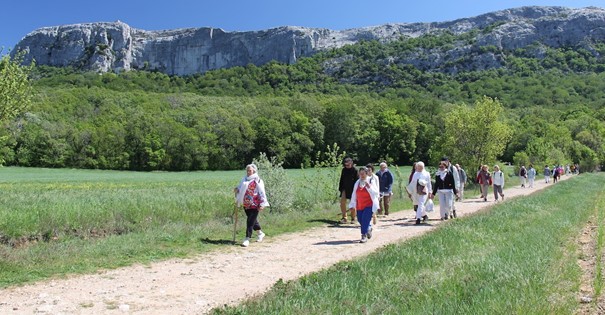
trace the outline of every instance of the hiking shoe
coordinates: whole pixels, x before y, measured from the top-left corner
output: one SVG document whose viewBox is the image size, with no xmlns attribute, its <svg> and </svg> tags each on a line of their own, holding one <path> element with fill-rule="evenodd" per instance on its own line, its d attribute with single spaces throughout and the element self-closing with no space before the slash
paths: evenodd
<svg viewBox="0 0 605 315">
<path fill-rule="evenodd" d="M 258 231 L 257 242 L 262 242 L 265 236 L 265 232 L 264 234 L 261 230 Z"/>
<path fill-rule="evenodd" d="M 415 223 L 416 225 L 420 225 L 421 223 L 421 219 L 419 218 L 417 218 Z"/>
<path fill-rule="evenodd" d="M 342 224 L 347 224 L 348 222 L 347 218 L 343 218 L 338 222 Z"/>
<path fill-rule="evenodd" d="M 250 238 L 245 238 L 241 245 L 244 247 L 248 247 L 250 242 Z"/>
<path fill-rule="evenodd" d="M 504 195 L 501 195 L 502 202 L 504 199 Z"/>
<path fill-rule="evenodd" d="M 428 215 L 424 215 L 422 219 L 423 219 L 423 222 L 426 222 L 428 219 Z"/>
<path fill-rule="evenodd" d="M 368 240 L 367 236 L 365 235 L 366 234 L 362 235 L 362 237 L 360 241 L 360 243 L 366 243 Z"/>
<path fill-rule="evenodd" d="M 484 201 L 487 202 L 487 198 L 484 198 Z"/>
<path fill-rule="evenodd" d="M 456 210 L 454 210 L 453 213 L 453 218 L 457 218 Z"/>
<path fill-rule="evenodd" d="M 369 227 L 367 234 L 367 239 L 371 239 L 372 237 L 372 229 L 373 231 L 372 227 Z"/>
</svg>

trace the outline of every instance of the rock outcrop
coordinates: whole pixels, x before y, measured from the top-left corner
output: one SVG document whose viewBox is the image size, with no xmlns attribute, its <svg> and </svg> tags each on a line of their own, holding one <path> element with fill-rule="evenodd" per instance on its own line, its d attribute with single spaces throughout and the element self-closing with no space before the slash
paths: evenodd
<svg viewBox="0 0 605 315">
<path fill-rule="evenodd" d="M 338 31 L 300 27 L 283 27 L 260 31 L 238 32 L 229 32 L 216 28 L 195 28 L 159 31 L 148 31 L 132 28 L 124 22 L 79 24 L 47 27 L 36 30 L 24 37 L 12 52 L 25 51 L 25 63 L 35 60 L 37 64 L 55 66 L 72 66 L 82 69 L 101 71 L 121 71 L 135 69 L 152 69 L 173 75 L 186 75 L 205 72 L 210 70 L 250 64 L 261 65 L 274 60 L 286 63 L 295 63 L 298 58 L 312 55 L 317 52 L 365 40 L 389 41 L 403 37 L 414 37 L 447 30 L 455 34 L 461 34 L 478 29 L 475 45 L 493 46 L 499 49 L 516 49 L 539 43 L 553 47 L 585 45 L 605 40 L 605 9 L 593 7 L 574 9 L 559 7 L 524 7 L 485 14 L 475 17 L 446 22 L 391 24 Z M 471 47 L 459 45 L 446 52 L 431 52 L 430 56 L 421 53 L 411 54 L 403 60 L 397 60 L 422 68 L 429 69 L 458 56 L 469 54 Z M 498 67 L 499 62 L 497 56 L 488 53 L 477 56 L 478 68 Z"/>
</svg>

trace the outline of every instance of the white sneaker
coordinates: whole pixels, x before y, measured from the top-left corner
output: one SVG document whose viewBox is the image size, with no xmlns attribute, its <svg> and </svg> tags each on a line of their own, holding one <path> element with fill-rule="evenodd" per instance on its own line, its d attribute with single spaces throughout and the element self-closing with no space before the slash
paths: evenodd
<svg viewBox="0 0 605 315">
<path fill-rule="evenodd" d="M 242 244 L 240 244 L 244 247 L 248 247 L 250 242 L 249 241 L 250 239 L 249 238 L 245 238 Z"/>
<path fill-rule="evenodd" d="M 258 231 L 257 242 L 262 242 L 265 236 L 265 232 L 264 234 L 261 230 Z"/>
</svg>

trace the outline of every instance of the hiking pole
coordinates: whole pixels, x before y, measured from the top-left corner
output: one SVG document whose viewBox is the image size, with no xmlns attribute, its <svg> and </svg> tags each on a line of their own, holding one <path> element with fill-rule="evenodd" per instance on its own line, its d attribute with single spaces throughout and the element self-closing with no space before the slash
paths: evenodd
<svg viewBox="0 0 605 315">
<path fill-rule="evenodd" d="M 234 215 L 233 213 L 234 221 L 233 234 L 232 243 L 235 244 L 236 242 L 237 223 L 238 221 L 238 211 L 237 200 L 235 200 L 234 205 Z"/>
</svg>

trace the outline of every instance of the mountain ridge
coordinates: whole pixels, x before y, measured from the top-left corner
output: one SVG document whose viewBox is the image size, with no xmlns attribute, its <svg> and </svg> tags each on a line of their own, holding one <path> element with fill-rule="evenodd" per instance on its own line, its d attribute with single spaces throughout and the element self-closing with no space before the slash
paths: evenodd
<svg viewBox="0 0 605 315">
<path fill-rule="evenodd" d="M 475 46 L 489 46 L 509 50 L 526 47 L 538 42 L 549 47 L 575 46 L 580 45 L 590 49 L 591 43 L 605 41 L 605 9 L 594 7 L 575 9 L 560 7 L 546 7 L 530 6 L 497 11 L 471 17 L 442 22 L 394 23 L 340 30 L 294 26 L 282 26 L 265 30 L 234 32 L 212 27 L 187 28 L 151 31 L 134 28 L 123 22 L 99 22 L 43 27 L 28 34 L 16 45 L 12 52 L 24 51 L 24 63 L 35 60 L 37 64 L 61 67 L 70 66 L 80 69 L 103 72 L 141 69 L 158 71 L 172 75 L 188 75 L 249 64 L 261 65 L 273 61 L 291 64 L 296 63 L 299 58 L 362 41 L 377 41 L 386 42 L 404 38 L 413 38 L 446 31 L 456 35 L 467 33 L 473 30 L 483 30 L 476 35 Z M 442 60 L 469 53 L 469 45 L 458 44 L 448 52 L 420 51 L 399 61 L 428 69 L 439 67 Z M 498 67 L 498 62 L 488 52 L 476 60 L 475 69 Z"/>
</svg>

